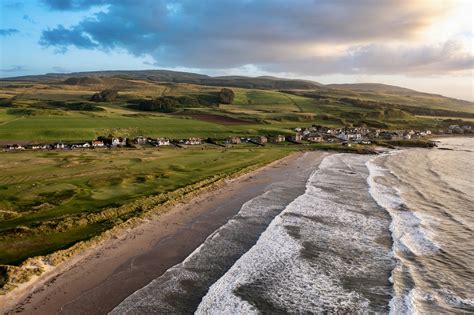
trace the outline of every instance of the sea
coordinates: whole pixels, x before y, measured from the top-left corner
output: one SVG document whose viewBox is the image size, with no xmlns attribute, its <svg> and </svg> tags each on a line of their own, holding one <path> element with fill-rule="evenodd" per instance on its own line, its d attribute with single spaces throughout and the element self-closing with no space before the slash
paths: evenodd
<svg viewBox="0 0 474 315">
<path fill-rule="evenodd" d="M 215 232 L 185 260 L 130 296 L 110 313 L 115 314 L 171 313 L 184 314 L 282 314 L 361 313 L 398 314 L 474 313 L 474 138 L 440 138 L 437 148 L 428 149 L 420 148 L 394 150 L 378 155 L 334 154 L 326 156 L 307 179 L 305 189 L 300 192 L 291 179 L 273 184 L 262 194 L 244 204 L 239 213 Z"/>
</svg>

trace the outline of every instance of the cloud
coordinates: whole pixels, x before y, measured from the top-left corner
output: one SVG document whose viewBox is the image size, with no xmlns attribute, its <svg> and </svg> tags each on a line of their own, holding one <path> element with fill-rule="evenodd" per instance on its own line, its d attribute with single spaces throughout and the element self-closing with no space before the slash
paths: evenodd
<svg viewBox="0 0 474 315">
<path fill-rule="evenodd" d="M 19 30 L 11 28 L 7 29 L 0 29 L 0 36 L 9 36 L 13 35 L 20 32 L 19 31 Z"/>
<path fill-rule="evenodd" d="M 21 2 L 12 2 L 10 3 L 5 3 L 3 6 L 4 8 L 12 10 L 17 10 L 23 8 L 24 4 Z"/>
<path fill-rule="evenodd" d="M 37 24 L 37 23 L 33 18 L 26 14 L 24 15 L 23 15 L 22 19 L 32 24 Z"/>
<path fill-rule="evenodd" d="M 18 65 L 14 65 L 9 68 L 1 69 L 0 68 L 0 72 L 10 73 L 11 72 L 17 72 L 24 71 L 26 70 L 24 66 Z"/>
<path fill-rule="evenodd" d="M 40 44 L 44 46 L 55 46 L 60 48 L 64 50 L 67 46 L 72 44 L 73 42 L 75 46 L 82 48 L 91 49 L 99 46 L 91 40 L 87 34 L 83 32 L 80 28 L 71 29 L 67 29 L 60 25 L 57 28 L 44 31 L 41 39 Z"/>
<path fill-rule="evenodd" d="M 217 0 L 201 1 L 141 0 L 138 6 L 135 0 L 43 0 L 50 7 L 59 10 L 72 10 L 87 9 L 97 5 L 107 5 L 106 9 L 86 18 L 71 28 L 60 26 L 43 31 L 40 45 L 56 47 L 63 51 L 72 46 L 77 48 L 106 50 L 121 49 L 137 56 L 151 56 L 158 66 L 199 68 L 203 69 L 232 68 L 250 64 L 268 70 L 311 72 L 311 74 L 334 73 L 383 73 L 424 72 L 457 71 L 461 68 L 472 68 L 472 54 L 450 48 L 453 42 L 437 44 L 419 42 L 419 33 L 452 8 L 453 3 L 440 1 L 435 3 L 429 0 L 387 0 L 383 1 L 303 0 L 294 1 L 280 0 Z"/>
<path fill-rule="evenodd" d="M 474 56 L 471 52 L 464 50 L 461 43 L 455 40 L 442 43 L 413 46 L 409 45 L 373 44 L 350 47 L 342 53 L 330 55 L 293 59 L 289 58 L 283 62 L 275 63 L 268 63 L 262 66 L 262 69 L 270 71 L 290 71 L 294 73 L 307 75 L 316 74 L 402 74 L 415 76 L 461 72 L 474 68 Z"/>
<path fill-rule="evenodd" d="M 41 0 L 48 8 L 55 10 L 64 11 L 73 11 L 86 10 L 90 8 L 95 6 L 99 6 L 107 3 L 112 1 L 102 0 Z"/>
</svg>

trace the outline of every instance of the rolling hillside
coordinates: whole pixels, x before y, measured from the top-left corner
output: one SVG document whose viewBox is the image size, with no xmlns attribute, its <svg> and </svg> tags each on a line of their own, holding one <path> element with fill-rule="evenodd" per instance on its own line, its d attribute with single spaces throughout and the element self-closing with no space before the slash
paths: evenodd
<svg viewBox="0 0 474 315">
<path fill-rule="evenodd" d="M 55 83 L 68 82 L 86 86 L 99 85 L 101 80 L 105 81 L 103 85 L 111 86 L 118 85 L 118 88 L 123 89 L 129 85 L 133 85 L 136 80 L 152 83 L 184 83 L 198 85 L 224 87 L 232 87 L 252 89 L 281 90 L 301 90 L 312 91 L 312 94 L 324 97 L 337 99 L 345 97 L 405 105 L 474 113 L 474 103 L 434 94 L 420 92 L 405 88 L 377 83 L 343 84 L 335 84 L 323 85 L 314 81 L 280 78 L 269 76 L 254 77 L 238 76 L 223 76 L 213 77 L 201 74 L 163 70 L 139 70 L 135 71 L 103 71 L 68 73 L 53 73 L 42 75 L 26 76 L 0 79 L 0 81 L 6 81 L 45 83 Z"/>
<path fill-rule="evenodd" d="M 0 80 L 0 141 L 60 141 L 89 140 L 101 135 L 168 137 L 174 138 L 198 136 L 202 137 L 223 138 L 230 135 L 289 134 L 294 127 L 314 125 L 337 126 L 364 126 L 390 129 L 421 128 L 443 129 L 450 124 L 474 120 L 474 107 L 472 103 L 396 87 L 377 84 L 335 85 L 324 86 L 315 82 L 264 77 L 252 78 L 239 76 L 213 77 L 190 73 L 153 70 L 149 71 L 123 71 L 89 72 L 69 74 L 52 74 L 6 79 Z M 118 91 L 118 97 L 110 102 L 91 102 L 92 95 L 106 89 Z M 219 99 L 219 94 L 223 86 L 231 88 L 236 96 L 231 104 L 223 104 Z M 166 110 L 144 110 L 142 104 L 173 104 Z"/>
</svg>

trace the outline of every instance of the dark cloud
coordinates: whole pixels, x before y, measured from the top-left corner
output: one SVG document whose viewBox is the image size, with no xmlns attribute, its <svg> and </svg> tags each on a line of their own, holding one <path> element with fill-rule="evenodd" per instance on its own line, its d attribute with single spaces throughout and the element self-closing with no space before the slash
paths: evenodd
<svg viewBox="0 0 474 315">
<path fill-rule="evenodd" d="M 469 66 L 469 58 L 459 58 L 458 53 L 450 49 L 440 51 L 438 47 L 420 46 L 408 51 L 401 59 L 394 54 L 395 59 L 383 61 L 383 55 L 390 49 L 383 42 L 411 40 L 422 29 L 431 23 L 432 19 L 444 13 L 429 1 L 393 0 L 378 1 L 368 0 L 353 1 L 333 0 L 300 0 L 296 1 L 278 0 L 210 0 L 206 1 L 128 0 L 115 1 L 107 0 L 42 0 L 52 8 L 63 10 L 85 9 L 95 5 L 107 5 L 107 9 L 88 18 L 70 28 L 60 26 L 44 31 L 40 43 L 44 46 L 53 46 L 64 50 L 71 46 L 87 49 L 123 49 L 137 56 L 146 55 L 153 57 L 157 66 L 177 66 L 193 68 L 231 68 L 251 64 L 271 70 L 293 71 L 293 67 L 303 70 L 312 69 L 312 74 L 365 72 L 384 73 L 405 71 L 403 66 L 397 67 L 394 61 L 399 61 L 407 67 L 425 70 L 423 55 L 428 54 L 430 60 L 438 64 L 434 69 L 452 70 L 465 65 Z M 328 48 L 340 45 L 350 46 L 343 55 L 327 53 Z M 326 49 L 326 55 L 321 57 L 320 49 Z M 382 43 L 372 45 L 367 43 Z"/>
<path fill-rule="evenodd" d="M 56 10 L 64 11 L 71 10 L 71 11 L 84 10 L 88 9 L 92 7 L 102 5 L 113 1 L 107 0 L 51 0 L 41 0 L 45 5 L 51 9 Z"/>
<path fill-rule="evenodd" d="M 80 28 L 71 29 L 67 29 L 60 25 L 57 28 L 44 31 L 41 39 L 40 44 L 44 46 L 56 46 L 62 49 L 73 43 L 75 46 L 87 49 L 91 49 L 99 46 L 91 40 L 87 34 L 80 30 Z"/>
<path fill-rule="evenodd" d="M 7 29 L 0 29 L 0 36 L 9 36 L 13 35 L 20 32 L 19 31 L 19 30 L 11 28 Z"/>
</svg>

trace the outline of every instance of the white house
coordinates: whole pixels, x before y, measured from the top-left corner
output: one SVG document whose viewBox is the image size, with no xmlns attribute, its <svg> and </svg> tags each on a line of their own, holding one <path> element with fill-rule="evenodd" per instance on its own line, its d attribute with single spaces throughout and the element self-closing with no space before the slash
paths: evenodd
<svg viewBox="0 0 474 315">
<path fill-rule="evenodd" d="M 197 145 L 201 144 L 201 139 L 199 138 L 190 138 L 185 141 L 186 146 L 187 145 Z"/>
<path fill-rule="evenodd" d="M 112 141 L 112 146 L 116 147 L 117 146 L 126 146 L 126 138 L 122 138 L 120 137 L 118 138 L 113 138 Z"/>
<path fill-rule="evenodd" d="M 157 139 L 157 145 L 162 146 L 170 145 L 170 141 L 169 139 L 161 138 L 162 139 Z"/>
<path fill-rule="evenodd" d="M 93 141 L 92 142 L 92 146 L 95 147 L 104 147 L 104 142 L 99 140 L 95 140 Z"/>
</svg>

